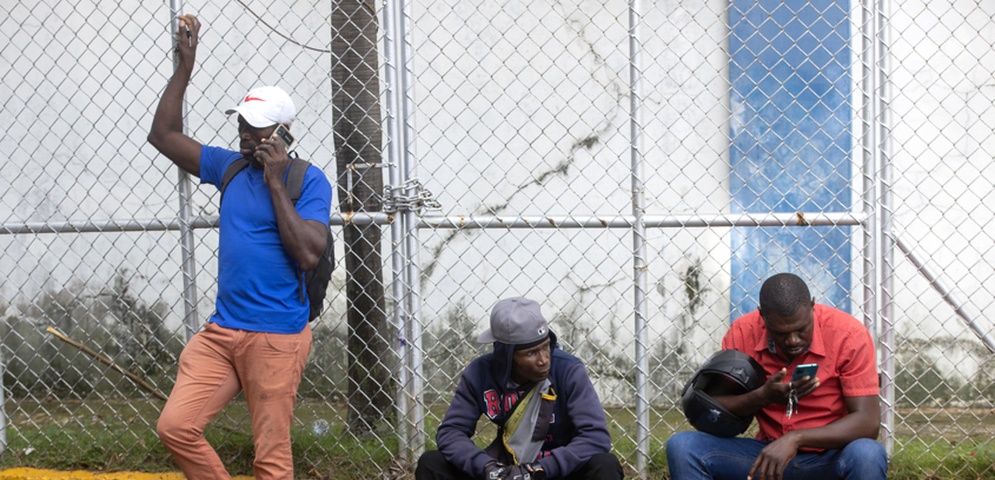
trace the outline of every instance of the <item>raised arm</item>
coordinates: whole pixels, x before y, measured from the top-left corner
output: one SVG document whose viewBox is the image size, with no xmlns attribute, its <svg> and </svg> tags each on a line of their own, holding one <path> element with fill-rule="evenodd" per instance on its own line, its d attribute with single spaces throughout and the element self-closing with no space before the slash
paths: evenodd
<svg viewBox="0 0 995 480">
<path fill-rule="evenodd" d="M 482 478 L 485 465 L 493 459 L 474 443 L 473 438 L 478 421 L 483 413 L 479 407 L 476 398 L 480 393 L 480 389 L 474 384 L 481 374 L 485 374 L 486 367 L 482 367 L 478 360 L 472 363 L 464 370 L 449 407 L 437 430 L 436 441 L 439 450 L 448 461 L 467 474 L 477 478 Z"/>
<path fill-rule="evenodd" d="M 290 159 L 283 143 L 270 137 L 263 139 L 256 149 L 256 158 L 264 165 L 264 178 L 270 192 L 282 244 L 287 251 L 298 263 L 303 271 L 307 271 L 316 267 L 325 248 L 328 231 L 325 223 L 304 219 L 299 215 L 290 199 L 285 187 L 284 177 L 290 164 Z"/>
<path fill-rule="evenodd" d="M 194 15 L 181 15 L 179 19 L 178 41 L 176 48 L 178 59 L 177 66 L 162 95 L 155 113 L 147 140 L 161 153 L 186 172 L 199 177 L 199 173 L 201 144 L 183 133 L 183 103 L 185 92 L 192 75 L 201 24 Z"/>
<path fill-rule="evenodd" d="M 751 417 L 770 404 L 786 404 L 790 393 L 790 384 L 781 382 L 787 372 L 783 369 L 769 377 L 761 387 L 746 393 L 739 393 L 736 386 L 730 383 L 714 383 L 706 388 L 706 392 L 717 402 L 730 412 L 742 418 Z M 807 394 L 817 386 L 816 380 L 813 379 L 809 382 L 805 382 L 806 390 L 802 393 Z"/>
</svg>

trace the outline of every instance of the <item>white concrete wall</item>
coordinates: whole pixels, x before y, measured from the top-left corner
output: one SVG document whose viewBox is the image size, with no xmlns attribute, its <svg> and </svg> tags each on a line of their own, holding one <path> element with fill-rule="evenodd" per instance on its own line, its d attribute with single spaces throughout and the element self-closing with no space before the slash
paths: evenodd
<svg viewBox="0 0 995 480">
<path fill-rule="evenodd" d="M 451 214 L 479 213 L 506 204 L 505 215 L 630 215 L 627 3 L 621 0 L 564 2 L 554 0 L 475 2 L 449 0 L 412 3 L 416 155 L 421 180 Z M 5 91 L 6 134 L 0 137 L 0 176 L 8 182 L 0 191 L 0 223 L 174 217 L 177 206 L 174 169 L 144 141 L 155 103 L 171 70 L 166 5 L 143 2 L 51 2 L 45 5 L 23 2 L 0 7 L 0 85 Z M 955 0 L 950 3 L 902 2 L 891 11 L 890 110 L 895 199 L 895 230 L 979 314 L 995 302 L 991 256 L 995 138 L 995 3 Z M 728 141 L 727 2 L 643 2 L 641 21 L 642 150 L 648 213 L 686 214 L 728 211 Z M 568 314 L 594 338 L 632 356 L 632 238 L 626 231 L 472 231 L 448 239 L 449 231 L 426 231 L 422 262 L 434 270 L 423 280 L 423 319 L 431 325 L 456 300 L 467 299 L 469 311 L 485 322 L 487 309 L 501 296 L 524 294 L 543 299 L 547 315 Z M 235 137 L 235 124 L 220 112 L 252 85 L 281 82 L 293 91 L 301 109 L 298 133 L 301 154 L 334 172 L 330 101 L 328 3 L 299 1 L 280 15 L 267 11 L 268 2 L 187 4 L 207 25 L 190 97 L 189 122 L 194 136 L 207 143 L 230 144 Z M 683 343 L 702 358 L 714 349 L 728 319 L 729 241 L 726 230 L 649 230 L 649 338 L 672 349 Z M 162 296 L 173 302 L 178 320 L 181 310 L 176 235 L 1 235 L 0 293 L 6 302 L 78 279 L 108 279 L 120 258 L 151 285 L 140 293 L 150 302 Z M 900 255 L 896 257 L 896 319 L 901 336 L 973 338 L 953 312 Z M 201 230 L 197 235 L 202 317 L 212 310 L 215 234 Z M 704 306 L 690 318 L 680 273 L 700 260 Z M 209 187 L 195 193 L 195 214 L 216 212 Z M 259 13 L 280 35 L 254 19 Z M 978 318 L 990 333 L 992 321 Z"/>
</svg>

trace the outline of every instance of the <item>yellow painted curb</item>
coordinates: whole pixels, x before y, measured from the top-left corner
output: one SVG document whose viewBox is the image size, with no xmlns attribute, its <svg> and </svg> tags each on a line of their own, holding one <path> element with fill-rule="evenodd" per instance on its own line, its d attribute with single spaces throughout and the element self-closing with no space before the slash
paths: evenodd
<svg viewBox="0 0 995 480">
<path fill-rule="evenodd" d="M 52 479 L 75 480 L 186 480 L 182 473 L 174 472 L 156 473 L 134 472 L 102 472 L 98 473 L 87 471 L 60 471 L 25 468 L 14 468 L 0 471 L 0 480 L 41 480 Z M 254 477 L 239 476 L 241 477 L 233 477 L 233 480 L 252 480 Z"/>
</svg>

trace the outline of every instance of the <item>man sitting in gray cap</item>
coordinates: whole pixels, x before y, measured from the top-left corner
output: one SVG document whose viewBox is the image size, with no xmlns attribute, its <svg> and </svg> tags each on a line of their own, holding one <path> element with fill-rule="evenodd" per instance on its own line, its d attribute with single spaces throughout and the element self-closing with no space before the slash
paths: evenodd
<svg viewBox="0 0 995 480">
<path fill-rule="evenodd" d="M 500 300 L 492 309 L 489 329 L 479 336 L 478 343 L 493 343 L 493 352 L 476 358 L 465 369 L 448 410 L 437 431 L 437 451 L 427 451 L 420 457 L 415 473 L 416 480 L 541 480 L 545 479 L 596 480 L 623 479 L 623 471 L 617 458 L 610 452 L 611 444 L 604 411 L 583 364 L 579 359 L 557 348 L 556 335 L 550 330 L 537 302 L 521 297 Z M 486 449 L 479 448 L 472 439 L 481 414 L 499 426 L 497 437 Z"/>
</svg>

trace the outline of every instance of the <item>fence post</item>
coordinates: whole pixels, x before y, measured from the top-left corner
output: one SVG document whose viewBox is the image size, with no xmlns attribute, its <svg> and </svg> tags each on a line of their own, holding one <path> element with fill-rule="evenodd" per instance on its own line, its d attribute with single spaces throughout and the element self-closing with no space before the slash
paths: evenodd
<svg viewBox="0 0 995 480">
<path fill-rule="evenodd" d="M 196 265 L 194 254 L 194 240 L 191 225 L 192 213 L 191 209 L 192 197 L 192 188 L 188 173 L 181 168 L 175 167 L 178 173 L 178 183 L 179 209 L 178 213 L 182 262 L 183 286 L 183 293 L 185 336 L 188 342 L 197 331 L 199 326 L 199 316 L 197 310 Z M 172 33 L 178 31 L 179 25 L 178 17 L 182 12 L 183 2 L 179 0 L 170 0 L 170 24 Z M 187 103 L 184 98 L 183 111 L 184 130 L 186 131 Z M 174 71 L 177 65 L 178 59 L 177 53 L 173 52 Z M 171 42 L 176 40 L 170 35 Z"/>
<path fill-rule="evenodd" d="M 876 51 L 876 74 L 878 78 L 874 94 L 877 108 L 874 126 L 876 130 L 876 147 L 880 162 L 880 175 L 879 180 L 881 200 L 878 217 L 881 240 L 881 310 L 880 314 L 882 358 L 881 365 L 883 372 L 880 388 L 883 404 L 882 414 L 884 427 L 881 439 L 889 455 L 893 454 L 895 442 L 895 425 L 896 387 L 895 356 L 896 350 L 894 300 L 895 260 L 894 255 L 896 247 L 893 225 L 893 171 L 891 145 L 890 106 L 890 56 L 889 17 L 890 2 L 886 0 L 877 0 L 876 5 L 875 47 Z"/>
<path fill-rule="evenodd" d="M 392 205 L 388 210 L 397 214 L 397 220 L 391 223 L 393 276 L 396 328 L 401 341 L 398 345 L 399 366 L 398 370 L 399 392 L 397 406 L 398 416 L 398 451 L 404 462 L 414 464 L 425 448 L 423 393 L 424 389 L 423 355 L 421 322 L 419 317 L 420 301 L 420 273 L 417 260 L 418 245 L 417 236 L 418 220 L 416 212 L 417 204 L 410 201 L 419 199 L 420 184 L 412 182 L 416 168 L 412 150 L 415 136 L 412 127 L 412 112 L 414 108 L 410 82 L 411 56 L 410 3 L 401 1 L 385 3 L 383 16 L 385 71 L 385 83 L 388 118 L 385 124 L 388 133 L 387 162 L 389 168 L 390 194 L 387 200 Z"/>
<path fill-rule="evenodd" d="M 636 411 L 636 470 L 639 478 L 646 478 L 650 450 L 649 393 L 649 343 L 647 329 L 647 273 L 648 267 L 646 229 L 643 219 L 646 213 L 643 152 L 642 145 L 642 92 L 641 88 L 642 72 L 640 58 L 641 52 L 640 35 L 641 1 L 630 0 L 628 10 L 629 87 L 630 169 L 632 211 L 635 219 L 632 229 L 633 254 L 635 359 L 636 377 L 635 393 Z"/>
</svg>

